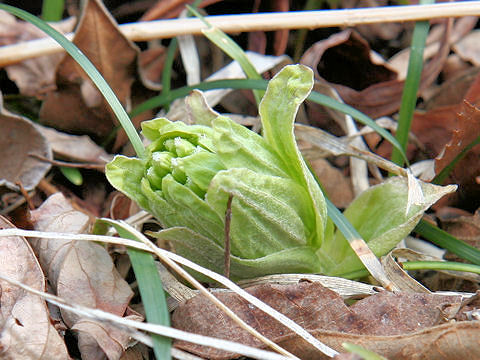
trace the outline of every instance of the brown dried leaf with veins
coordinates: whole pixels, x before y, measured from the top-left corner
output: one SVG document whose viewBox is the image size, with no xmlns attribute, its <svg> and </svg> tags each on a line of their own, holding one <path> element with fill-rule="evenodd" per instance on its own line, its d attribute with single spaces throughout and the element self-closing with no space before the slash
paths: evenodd
<svg viewBox="0 0 480 360">
<path fill-rule="evenodd" d="M 437 208 L 447 205 L 453 206 L 464 203 L 463 207 L 472 210 L 478 208 L 480 204 L 478 201 L 480 194 L 480 168 L 478 160 L 480 149 L 480 145 L 477 144 L 459 161 L 450 173 L 444 183 L 454 183 L 459 184 L 459 191 L 441 200 L 436 206 Z M 480 108 L 471 104 L 467 101 L 464 101 L 460 111 L 457 115 L 457 128 L 453 130 L 450 142 L 446 145 L 443 153 L 435 159 L 435 171 L 437 175 L 443 169 L 474 140 L 480 135 Z M 478 102 L 478 94 L 476 98 Z M 470 88 L 475 87 L 475 84 Z M 480 76 L 477 81 L 480 80 Z M 467 93 L 467 99 L 469 98 Z"/>
<path fill-rule="evenodd" d="M 48 141 L 56 157 L 73 161 L 96 163 L 104 164 L 111 160 L 113 156 L 109 154 L 101 147 L 92 141 L 90 137 L 86 135 L 79 136 L 67 134 L 54 129 L 38 125 L 37 128 Z"/>
<path fill-rule="evenodd" d="M 47 91 L 51 91 L 55 86 L 55 71 L 57 66 L 63 58 L 63 54 L 53 54 L 30 59 L 5 67 L 8 77 L 15 82 L 21 94 L 42 98 Z M 0 45 L 9 45 L 34 39 L 46 37 L 46 34 L 35 26 L 25 21 L 18 20 L 12 15 L 4 11 L 0 11 Z M 72 31 L 76 22 L 76 18 L 70 18 L 57 23 L 50 23 L 55 29 L 63 33 Z"/>
<path fill-rule="evenodd" d="M 68 241 L 52 239 L 32 239 L 31 243 L 37 254 L 42 267 L 46 272 L 50 282 L 57 295 L 70 302 L 88 307 L 104 310 L 119 316 L 123 316 L 127 310 L 128 304 L 133 294 L 131 289 L 124 279 L 120 277 L 110 257 L 105 248 L 95 243 L 82 241 Z M 40 208 L 32 212 L 32 219 L 36 230 L 77 234 L 86 232 L 90 224 L 88 216 L 74 209 L 60 192 L 49 197 Z M 111 331 L 104 331 L 102 337 L 98 336 L 98 328 L 94 326 L 79 325 L 85 322 L 83 318 L 73 313 L 61 310 L 62 316 L 66 325 L 70 328 L 78 327 L 80 331 L 78 337 L 82 344 L 88 343 L 88 352 L 82 354 L 83 359 L 93 359 L 103 354 L 103 348 L 110 350 L 108 355 L 114 350 L 115 356 L 108 359 L 117 359 L 126 347 L 128 338 L 122 340 Z M 118 341 L 120 346 L 114 345 Z"/>
<path fill-rule="evenodd" d="M 444 153 L 440 156 L 436 158 L 435 169 L 437 174 L 443 169 L 469 144 L 478 137 L 480 130 L 480 109 L 466 101 L 464 101 L 461 109 L 457 116 L 458 121 L 457 123 L 457 127 L 452 133 L 452 138 L 448 144 L 445 147 Z"/>
<path fill-rule="evenodd" d="M 45 301 L 36 295 L 27 292 L 4 281 L 0 281 L 1 290 L 0 305 L 0 358 L 8 360 L 61 360 L 70 358 L 63 340 L 58 333 L 51 322 L 50 315 Z M 29 244 L 23 237 L 15 236 L 1 238 L 2 246 L 0 246 L 0 272 L 4 276 L 22 283 L 40 291 L 46 291 L 44 274 Z M 0 228 L 14 228 L 14 226 L 4 218 L 0 216 Z"/>
<path fill-rule="evenodd" d="M 377 336 L 395 336 L 408 334 L 437 325 L 440 318 L 440 308 L 460 301 L 460 296 L 455 297 L 432 294 L 414 294 L 382 292 L 359 301 L 351 307 L 347 307 L 339 295 L 317 283 L 301 282 L 293 285 L 281 285 L 267 284 L 250 287 L 246 291 L 268 304 L 302 326 L 311 333 L 333 332 L 344 335 L 351 334 L 361 335 L 362 338 L 373 338 Z M 203 296 L 197 296 L 182 304 L 176 309 L 172 317 L 173 326 L 182 330 L 231 340 L 252 346 L 263 346 L 260 342 L 240 328 Z M 323 358 L 317 351 L 314 356 L 308 357 L 304 355 L 311 353 L 311 346 L 298 339 L 291 331 L 281 325 L 275 320 L 231 292 L 220 292 L 215 294 L 221 301 L 250 325 L 274 342 L 285 345 L 284 341 L 289 340 L 286 349 L 303 359 L 308 358 Z M 177 340 L 175 346 L 198 355 L 214 359 L 228 359 L 237 355 Z M 333 348 L 338 351 L 342 351 L 341 344 L 336 343 Z"/>
<path fill-rule="evenodd" d="M 18 190 L 17 183 L 21 183 L 24 189 L 29 191 L 35 188 L 51 167 L 49 163 L 41 161 L 30 156 L 29 154 L 34 154 L 48 159 L 52 159 L 52 151 L 46 138 L 39 132 L 37 127 L 29 120 L 25 118 L 8 112 L 3 108 L 2 99 L 0 94 L 0 135 L 0 144 L 2 145 L 0 149 L 0 188 L 5 187 L 12 190 Z"/>
<path fill-rule="evenodd" d="M 310 164 L 325 190 L 326 193 L 335 206 L 339 208 L 345 208 L 350 204 L 354 197 L 351 180 L 344 175 L 341 170 L 333 166 L 326 159 L 318 158 L 310 161 Z"/>
<path fill-rule="evenodd" d="M 431 327 L 405 335 L 385 336 L 381 335 L 375 336 L 348 334 L 326 330 L 315 330 L 311 332 L 316 338 L 334 349 L 343 350 L 342 344 L 346 342 L 353 343 L 368 349 L 389 359 L 400 360 L 443 360 L 476 359 L 480 358 L 480 351 L 478 345 L 478 339 L 480 335 L 480 321 L 469 321 L 467 322 L 456 322 Z M 298 349 L 297 355 L 303 360 L 326 360 L 330 359 L 314 351 L 304 342 L 294 336 L 289 336 L 279 342 L 280 346 L 289 349 L 293 348 Z"/>
<path fill-rule="evenodd" d="M 398 80 L 396 72 L 392 69 L 371 50 L 367 42 L 359 34 L 352 30 L 345 30 L 313 45 L 305 52 L 301 60 L 302 63 L 314 69 L 316 78 L 328 80 L 338 92 L 343 101 L 373 118 L 377 118 L 386 115 L 390 115 L 399 110 L 404 85 L 404 81 Z M 428 87 L 438 76 L 449 53 L 449 42 L 450 26 L 447 26 L 438 51 L 431 61 L 426 65 L 421 77 L 420 91 Z M 319 106 L 311 104 L 314 109 Z"/>
<path fill-rule="evenodd" d="M 57 90 L 48 94 L 42 106 L 40 116 L 42 121 L 48 125 L 64 131 L 87 133 L 102 137 L 108 135 L 117 124 L 116 118 L 101 94 L 78 64 L 70 56 L 66 56 L 57 69 L 56 80 Z M 88 0 L 85 7 L 74 37 L 73 42 L 93 63 L 113 90 L 122 104 L 129 110 L 131 99 L 131 88 L 136 76 L 136 62 L 138 51 L 137 47 L 120 32 L 117 25 L 102 3 L 98 0 Z"/>
</svg>

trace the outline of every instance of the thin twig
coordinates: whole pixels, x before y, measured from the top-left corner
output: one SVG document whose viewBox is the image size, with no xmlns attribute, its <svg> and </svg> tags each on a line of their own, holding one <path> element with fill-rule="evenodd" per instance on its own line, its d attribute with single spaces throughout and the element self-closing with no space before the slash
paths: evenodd
<svg viewBox="0 0 480 360">
<path fill-rule="evenodd" d="M 260 31 L 270 31 L 282 29 L 313 29 L 338 26 L 344 27 L 368 24 L 427 20 L 449 17 L 480 16 L 480 1 L 462 1 L 427 5 L 394 6 L 354 9 L 264 13 L 235 15 L 209 16 L 205 18 L 212 25 L 228 33 Z M 132 41 L 145 41 L 163 38 L 170 38 L 181 35 L 198 34 L 207 27 L 201 20 L 194 18 L 181 18 L 183 19 L 161 20 L 120 25 L 121 32 Z M 46 38 L 0 47 L 0 66 L 6 66 L 33 57 L 61 52 L 63 49 L 52 39 Z M 73 35 L 68 33 L 67 37 L 71 39 Z"/>
<path fill-rule="evenodd" d="M 28 155 L 41 161 L 47 162 L 55 166 L 59 166 L 71 168 L 75 168 L 92 169 L 97 170 L 103 172 L 105 171 L 105 164 L 85 163 L 73 163 L 55 160 L 49 159 L 40 155 L 33 153 L 29 153 Z"/>
<path fill-rule="evenodd" d="M 230 194 L 227 203 L 227 207 L 225 215 L 225 233 L 224 256 L 224 275 L 226 278 L 230 278 L 230 233 L 231 217 L 232 213 L 231 208 L 232 204 L 233 196 L 234 195 Z"/>
<path fill-rule="evenodd" d="M 35 210 L 35 206 L 32 201 L 28 193 L 21 182 L 22 181 L 18 181 L 15 183 L 19 188 L 20 192 L 25 199 L 30 210 Z"/>
</svg>

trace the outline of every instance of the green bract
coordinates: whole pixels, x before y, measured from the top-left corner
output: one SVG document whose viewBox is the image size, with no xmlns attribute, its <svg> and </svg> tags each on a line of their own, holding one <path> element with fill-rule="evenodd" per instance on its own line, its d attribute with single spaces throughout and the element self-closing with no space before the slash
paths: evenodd
<svg viewBox="0 0 480 360">
<path fill-rule="evenodd" d="M 327 222 L 326 204 L 322 192 L 306 165 L 297 147 L 293 131 L 293 125 L 298 108 L 311 91 L 313 84 L 312 70 L 300 65 L 286 67 L 271 80 L 259 108 L 263 129 L 263 137 L 227 118 L 215 114 L 194 97 L 190 99 L 190 110 L 197 125 L 187 125 L 182 122 L 172 122 L 162 118 L 144 122 L 142 126 L 143 135 L 151 141 L 144 159 L 117 156 L 106 168 L 107 177 L 114 187 L 125 193 L 157 218 L 165 229 L 158 236 L 171 241 L 179 254 L 217 272 L 222 272 L 224 262 L 225 214 L 229 196 L 233 194 L 230 235 L 231 241 L 231 277 L 245 278 L 275 273 L 302 272 L 343 273 L 353 271 L 359 267 L 345 239 L 326 230 Z M 388 206 L 392 205 L 396 224 L 391 224 L 391 218 L 380 228 L 387 236 L 379 249 L 384 253 L 390 249 L 413 228 L 424 210 L 442 195 L 431 196 L 407 216 L 397 217 L 401 211 L 405 212 L 407 193 L 403 186 L 392 202 L 388 197 L 389 185 L 381 185 L 370 191 L 386 196 L 380 208 L 381 214 L 374 203 L 369 204 L 370 208 L 361 210 L 362 216 L 367 218 L 372 211 L 379 215 L 388 215 Z M 365 203 L 365 199 L 352 203 L 353 209 Z M 382 235 L 375 233 L 373 237 L 378 242 Z M 396 236 L 394 227 L 402 227 Z M 334 250 L 338 243 L 340 253 Z"/>
</svg>

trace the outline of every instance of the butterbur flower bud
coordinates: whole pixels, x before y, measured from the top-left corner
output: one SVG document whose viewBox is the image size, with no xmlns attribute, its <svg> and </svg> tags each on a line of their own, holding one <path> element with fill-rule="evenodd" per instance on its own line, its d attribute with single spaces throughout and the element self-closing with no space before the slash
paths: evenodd
<svg viewBox="0 0 480 360">
<path fill-rule="evenodd" d="M 223 116 L 217 116 L 199 101 L 189 108 L 195 121 L 203 125 L 190 125 L 161 118 L 142 123 L 142 134 L 151 141 L 144 159 L 117 156 L 106 166 L 106 175 L 112 185 L 136 201 L 140 206 L 154 215 L 165 229 L 158 233 L 159 237 L 171 241 L 179 254 L 219 273 L 223 272 L 224 256 L 225 220 L 228 199 L 232 195 L 230 235 L 231 247 L 231 278 L 247 278 L 276 273 L 327 273 L 331 270 L 349 272 L 357 269 L 350 268 L 344 257 L 350 254 L 343 244 L 347 241 L 327 229 L 327 214 L 324 196 L 304 161 L 295 141 L 293 126 L 298 108 L 311 91 L 313 84 L 313 73 L 308 67 L 297 65 L 284 67 L 270 82 L 259 107 L 263 130 L 263 137 Z M 400 239 L 388 232 L 388 242 L 381 250 L 392 248 Z M 335 253 L 334 238 L 342 242 L 342 254 Z M 416 224 L 416 220 L 402 227 L 402 235 Z M 405 208 L 402 200 L 397 200 L 399 206 Z M 334 266 L 341 263 L 341 269 Z"/>
<path fill-rule="evenodd" d="M 313 84 L 311 71 L 304 66 L 291 66 L 286 68 L 272 80 L 260 107 L 264 132 L 263 137 L 223 116 L 211 117 L 208 125 L 187 125 L 181 122 L 171 122 L 166 119 L 156 119 L 142 123 L 142 133 L 151 141 L 144 159 L 128 158 L 118 155 L 107 167 L 107 177 L 113 185 L 138 202 L 140 206 L 149 211 L 157 218 L 165 229 L 160 235 L 171 241 L 180 254 L 220 273 L 223 266 L 224 220 L 228 197 L 233 195 L 230 235 L 231 239 L 231 277 L 242 278 L 280 272 L 318 272 L 321 268 L 315 252 L 321 244 L 326 220 L 326 211 L 323 196 L 298 151 L 293 134 L 293 123 L 298 108 L 310 91 Z M 193 117 L 205 117 L 197 106 L 197 113 L 193 112 Z"/>
</svg>

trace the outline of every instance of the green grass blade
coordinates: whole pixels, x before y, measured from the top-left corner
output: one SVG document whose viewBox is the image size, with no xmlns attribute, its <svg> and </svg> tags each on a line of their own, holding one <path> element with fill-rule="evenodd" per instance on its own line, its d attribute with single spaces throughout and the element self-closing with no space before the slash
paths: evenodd
<svg viewBox="0 0 480 360">
<path fill-rule="evenodd" d="M 304 51 L 304 48 L 306 41 L 307 36 L 309 32 L 309 29 L 297 29 L 295 37 L 295 44 L 293 60 L 294 63 L 299 63 L 301 58 Z M 322 0 L 307 0 L 302 10 L 305 11 L 320 9 L 322 5 Z"/>
<path fill-rule="evenodd" d="M 336 207 L 328 198 L 326 198 L 327 208 L 328 215 L 340 231 L 345 237 L 346 240 L 351 244 L 355 241 L 362 239 L 362 237 L 348 220 Z M 373 266 L 367 269 L 371 274 L 377 281 L 388 280 L 383 272 L 381 266 L 377 267 Z M 351 274 L 342 274 L 341 277 L 350 278 Z M 365 258 L 360 257 L 360 261 L 365 265 Z M 380 265 L 379 261 L 377 265 Z"/>
<path fill-rule="evenodd" d="M 197 11 L 190 6 L 186 5 L 189 10 L 197 17 L 201 19 L 208 27 L 208 29 L 202 30 L 202 33 L 225 53 L 238 62 L 248 79 L 262 79 L 261 75 L 256 70 L 241 47 L 226 34 L 221 30 L 213 26 Z M 264 91 L 253 90 L 253 92 L 258 105 L 263 97 Z"/>
<path fill-rule="evenodd" d="M 178 42 L 177 38 L 173 38 L 170 43 L 168 47 L 166 58 L 164 63 L 164 67 L 162 73 L 162 95 L 168 96 L 171 89 L 171 80 L 172 70 L 176 52 L 178 48 Z M 201 1 L 202 0 L 195 0 L 191 7 L 196 8 Z M 168 111 L 168 104 L 166 104 L 166 111 Z"/>
<path fill-rule="evenodd" d="M 464 148 L 446 167 L 437 175 L 435 177 L 432 181 L 432 183 L 438 184 L 442 184 L 444 181 L 448 176 L 455 166 L 475 145 L 480 144 L 480 136 L 473 141 Z"/>
<path fill-rule="evenodd" d="M 76 168 L 72 168 L 60 166 L 59 168 L 62 174 L 73 184 L 77 186 L 79 186 L 83 184 L 83 178 L 81 172 Z"/>
<path fill-rule="evenodd" d="M 105 98 L 120 122 L 139 157 L 143 157 L 145 152 L 143 144 L 137 132 L 120 102 L 108 84 L 99 72 L 87 57 L 69 40 L 42 20 L 34 16 L 23 10 L 4 4 L 0 4 L 0 9 L 4 10 L 34 25 L 43 31 L 49 36 L 59 43 L 65 50 L 82 68 L 87 74 Z"/>
<path fill-rule="evenodd" d="M 414 30 L 412 42 L 407 75 L 402 95 L 397 132 L 396 137 L 405 153 L 406 150 L 410 128 L 417 99 L 417 94 L 420 82 L 423 65 L 423 55 L 425 44 L 429 29 L 429 21 L 422 21 L 416 23 Z M 393 149 L 391 161 L 402 167 L 406 159 L 405 159 L 397 148 Z M 429 4 L 435 2 L 432 0 L 421 0 L 419 4 Z M 408 159 L 406 163 L 408 164 Z"/>
<path fill-rule="evenodd" d="M 196 89 L 204 91 L 211 90 L 228 88 L 233 89 L 257 89 L 266 90 L 269 81 L 261 79 L 226 79 L 199 83 L 195 85 L 183 87 L 173 90 L 167 94 L 163 94 L 153 97 L 134 108 L 130 114 L 133 117 L 147 110 L 166 105 L 179 98 L 187 96 L 192 90 Z M 402 155 L 406 160 L 406 156 L 397 140 L 387 131 L 383 128 L 379 126 L 370 118 L 366 115 L 352 107 L 320 93 L 313 91 L 307 99 L 316 103 L 339 111 L 349 115 L 363 124 L 369 126 L 388 141 L 396 148 L 400 150 Z"/>
<path fill-rule="evenodd" d="M 410 261 L 406 262 L 402 262 L 401 265 L 404 270 L 441 270 L 454 271 L 469 272 L 473 273 L 480 274 L 480 266 L 471 264 L 467 264 L 463 263 L 446 261 Z"/>
<path fill-rule="evenodd" d="M 426 239 L 439 246 L 476 265 L 480 265 L 480 250 L 474 247 L 469 245 L 463 241 L 458 239 L 444 231 L 422 219 L 416 227 L 414 231 Z"/>
<path fill-rule="evenodd" d="M 166 96 L 170 93 L 171 87 L 171 77 L 173 64 L 176 52 L 178 48 L 178 40 L 175 38 L 173 38 L 170 43 L 168 47 L 167 54 L 165 59 L 164 66 L 162 73 L 162 95 Z M 169 107 L 166 103 L 165 109 L 167 112 Z"/>
<path fill-rule="evenodd" d="M 370 350 L 364 348 L 358 345 L 351 343 L 342 343 L 342 346 L 349 352 L 358 355 L 364 360 L 387 360 L 386 358 Z"/>
<path fill-rule="evenodd" d="M 64 0 L 43 0 L 42 7 L 42 19 L 45 21 L 59 21 L 61 20 L 63 16 L 64 6 Z"/>
<path fill-rule="evenodd" d="M 165 295 L 160 277 L 152 255 L 141 250 L 129 248 L 127 250 L 137 281 L 142 301 L 148 322 L 168 326 L 170 326 L 170 320 L 168 308 Z M 157 360 L 171 359 L 171 339 L 152 334 L 154 344 L 153 348 Z M 114 227 L 122 238 L 139 241 L 133 233 L 123 224 L 107 218 L 96 221 L 101 224 L 107 224 Z"/>
<path fill-rule="evenodd" d="M 393 136 L 387 131 L 383 128 L 378 125 L 369 117 L 358 110 L 346 104 L 340 102 L 330 97 L 320 93 L 313 91 L 307 99 L 322 105 L 341 112 L 350 116 L 359 122 L 372 128 L 380 135 L 392 144 L 393 147 L 399 151 L 401 157 L 407 162 L 406 154 L 397 139 Z"/>
</svg>

